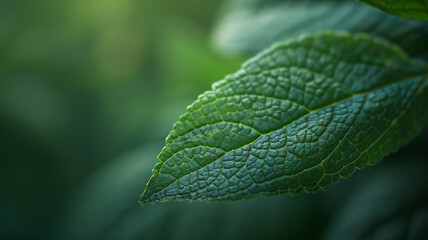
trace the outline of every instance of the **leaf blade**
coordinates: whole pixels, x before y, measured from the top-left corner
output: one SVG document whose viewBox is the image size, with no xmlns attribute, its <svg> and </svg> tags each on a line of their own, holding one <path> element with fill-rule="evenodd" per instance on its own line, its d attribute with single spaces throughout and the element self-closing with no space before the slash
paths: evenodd
<svg viewBox="0 0 428 240">
<path fill-rule="evenodd" d="M 142 204 L 182 200 L 205 201 L 220 201 L 246 199 L 261 195 L 269 196 L 286 193 L 313 192 L 333 186 L 340 178 L 348 177 L 358 168 L 376 164 L 381 159 L 414 137 L 426 121 L 424 114 L 413 120 L 408 120 L 406 108 L 416 113 L 415 105 L 420 114 L 426 112 L 426 98 L 414 98 L 412 92 L 417 97 L 421 96 L 420 91 L 427 91 L 427 68 L 411 60 L 397 48 L 386 43 L 363 35 L 350 36 L 344 33 L 321 33 L 310 35 L 278 45 L 258 55 L 244 64 L 241 70 L 214 85 L 212 90 L 201 95 L 188 109 L 188 113 L 182 116 L 167 139 L 167 144 L 159 156 L 160 163 L 155 166 L 152 177 L 140 199 Z M 404 121 L 414 121 L 415 129 L 409 130 Z"/>
</svg>

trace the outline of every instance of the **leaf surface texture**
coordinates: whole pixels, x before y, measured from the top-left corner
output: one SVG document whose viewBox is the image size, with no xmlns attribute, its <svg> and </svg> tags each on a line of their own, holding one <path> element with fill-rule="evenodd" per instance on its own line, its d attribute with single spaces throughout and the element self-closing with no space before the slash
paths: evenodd
<svg viewBox="0 0 428 240">
<path fill-rule="evenodd" d="M 274 46 L 246 62 L 239 71 L 214 84 L 213 89 L 199 96 L 197 101 L 190 105 L 187 113 L 182 116 L 166 140 L 166 145 L 158 157 L 160 161 L 155 167 L 145 190 L 140 199 L 141 204 L 150 204 L 168 201 L 190 200 L 197 201 L 232 201 L 252 198 L 259 195 L 269 196 L 288 193 L 313 192 L 331 187 L 341 179 L 348 177 L 357 169 L 376 164 L 384 157 L 405 144 L 421 130 L 428 118 L 427 95 L 427 67 L 410 59 L 396 47 L 377 39 L 373 39 L 365 35 L 349 35 L 345 33 L 324 32 L 319 34 L 309 35 Z"/>
</svg>

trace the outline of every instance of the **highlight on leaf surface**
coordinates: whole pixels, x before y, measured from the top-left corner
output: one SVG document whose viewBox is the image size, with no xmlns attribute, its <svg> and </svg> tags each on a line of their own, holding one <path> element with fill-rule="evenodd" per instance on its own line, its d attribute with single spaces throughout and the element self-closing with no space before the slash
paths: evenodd
<svg viewBox="0 0 428 240">
<path fill-rule="evenodd" d="M 371 6 L 379 9 L 387 13 L 410 19 L 415 19 L 428 21 L 428 0 L 393 0 L 395 1 L 387 0 L 357 0 L 367 4 Z"/>
<path fill-rule="evenodd" d="M 252 198 L 260 195 L 267 196 L 324 190 L 332 186 L 342 178 L 347 178 L 357 169 L 376 164 L 384 157 L 407 143 L 418 134 L 428 120 L 428 66 L 412 60 L 396 47 L 384 41 L 364 35 L 352 35 L 342 32 L 323 32 L 317 34 L 307 35 L 273 46 L 244 63 L 240 70 L 213 85 L 213 89 L 199 96 L 175 125 L 166 141 L 166 145 L 158 156 L 160 162 L 153 168 L 153 173 L 139 202 L 144 205 L 170 201 L 233 201 Z"/>
</svg>

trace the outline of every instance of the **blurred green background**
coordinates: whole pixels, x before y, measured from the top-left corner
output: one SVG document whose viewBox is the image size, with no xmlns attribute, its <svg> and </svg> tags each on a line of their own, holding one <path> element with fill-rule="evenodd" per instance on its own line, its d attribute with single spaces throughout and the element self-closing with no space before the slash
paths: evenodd
<svg viewBox="0 0 428 240">
<path fill-rule="evenodd" d="M 355 177 L 338 185 L 333 191 L 294 197 L 286 196 L 227 204 L 202 204 L 172 203 L 140 208 L 137 201 L 156 162 L 156 158 L 172 125 L 198 95 L 209 88 L 212 83 L 237 70 L 244 59 L 222 55 L 210 45 L 209 39 L 221 1 L 173 0 L 62 0 L 0 0 L 0 197 L 0 239 L 275 239 L 280 239 L 287 235 L 291 239 L 325 238 L 332 239 L 347 230 L 348 225 L 338 228 L 332 222 L 346 222 L 356 231 L 352 221 L 358 221 L 361 214 L 344 221 L 336 210 L 351 211 L 353 202 L 346 204 L 351 197 L 359 192 L 368 192 L 360 201 L 377 202 L 396 194 L 406 199 L 384 211 L 379 211 L 379 219 L 375 223 L 395 230 L 392 216 L 403 218 L 395 209 L 409 209 L 408 196 L 419 200 L 411 206 L 422 213 L 416 220 L 416 233 L 426 226 L 428 213 L 425 188 L 414 184 L 426 182 L 423 174 L 413 172 L 427 170 L 422 142 L 428 140 L 425 133 L 407 152 L 412 154 L 399 155 L 387 165 L 357 173 Z M 398 186 L 374 200 L 364 198 L 373 195 L 364 185 L 374 188 L 369 180 L 383 174 L 386 182 L 371 180 L 375 184 Z M 390 230 L 379 233 L 371 228 L 357 224 L 362 232 L 369 231 L 367 236 L 391 234 Z M 397 173 L 397 169 L 403 169 L 403 158 L 409 170 Z M 399 179 L 400 174 L 415 181 L 404 182 Z M 411 190 L 413 194 L 401 194 L 403 189 Z M 358 202 L 357 206 L 374 206 Z"/>
</svg>

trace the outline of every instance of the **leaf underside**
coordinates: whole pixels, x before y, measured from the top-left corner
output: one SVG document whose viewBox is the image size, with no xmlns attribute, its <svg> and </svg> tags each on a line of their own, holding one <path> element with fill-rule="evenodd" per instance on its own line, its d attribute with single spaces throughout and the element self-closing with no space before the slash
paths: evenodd
<svg viewBox="0 0 428 240">
<path fill-rule="evenodd" d="M 252 198 L 259 195 L 269 196 L 289 193 L 314 192 L 328 188 L 338 182 L 340 178 L 347 178 L 357 169 L 376 164 L 384 157 L 408 142 L 417 134 L 428 120 L 428 70 L 426 66 L 411 60 L 396 47 L 381 40 L 371 38 L 365 35 L 351 35 L 344 33 L 325 32 L 309 35 L 274 46 L 246 62 L 239 71 L 214 84 L 213 90 L 205 92 L 188 108 L 188 112 L 182 116 L 166 140 L 166 145 L 158 157 L 160 161 L 155 167 L 140 201 L 143 205 L 171 201 L 232 201 Z"/>
<path fill-rule="evenodd" d="M 291 0 L 227 0 L 213 33 L 213 43 L 227 54 L 252 55 L 266 48 L 270 47 L 273 43 L 300 36 L 301 34 L 314 33 L 324 30 L 344 30 L 354 33 L 362 32 L 391 41 L 401 47 L 412 56 L 428 59 L 428 45 L 426 41 L 428 37 L 428 25 L 424 22 L 408 20 L 386 14 L 354 0 L 301 0 L 297 1 Z"/>
<path fill-rule="evenodd" d="M 428 21 L 428 0 L 397 0 L 393 1 L 389 0 L 358 0 L 379 9 L 387 13 L 395 15 L 406 18 L 413 19 L 424 20 Z"/>
</svg>

